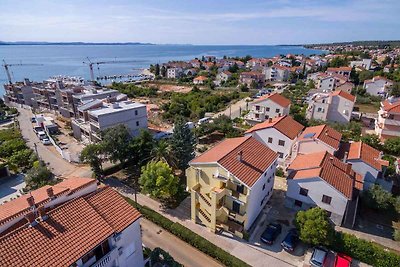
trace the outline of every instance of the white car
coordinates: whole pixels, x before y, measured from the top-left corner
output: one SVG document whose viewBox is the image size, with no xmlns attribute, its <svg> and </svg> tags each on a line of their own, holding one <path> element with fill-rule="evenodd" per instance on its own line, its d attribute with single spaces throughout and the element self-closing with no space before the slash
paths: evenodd
<svg viewBox="0 0 400 267">
<path fill-rule="evenodd" d="M 47 138 L 45 138 L 40 141 L 45 145 L 51 145 L 51 141 Z"/>
</svg>

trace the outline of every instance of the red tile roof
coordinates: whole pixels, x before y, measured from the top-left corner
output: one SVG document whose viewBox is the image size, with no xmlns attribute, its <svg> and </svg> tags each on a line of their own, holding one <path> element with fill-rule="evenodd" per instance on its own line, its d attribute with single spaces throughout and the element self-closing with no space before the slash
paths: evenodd
<svg viewBox="0 0 400 267">
<path fill-rule="evenodd" d="M 32 195 L 35 201 L 35 202 L 38 207 L 46 203 L 50 200 L 46 190 L 49 188 L 53 188 L 53 192 L 55 196 L 59 196 L 65 194 L 71 194 L 84 187 L 97 182 L 95 179 L 89 178 L 69 178 L 53 186 L 49 186 L 47 185 L 22 196 L 16 199 L 6 203 L 0 205 L 0 225 L 1 225 L 15 218 L 23 215 L 29 212 L 30 208 L 26 199 Z"/>
<path fill-rule="evenodd" d="M 269 166 L 274 163 L 277 158 L 277 154 L 266 146 L 254 138 L 250 136 L 248 137 L 242 137 L 227 139 L 193 160 L 190 163 L 190 165 L 194 164 L 209 163 L 218 163 L 246 185 L 252 187 Z M 242 160 L 237 159 L 240 152 L 242 155 Z"/>
<path fill-rule="evenodd" d="M 333 68 L 335 67 L 331 67 L 327 69 L 327 72 L 333 72 L 344 71 L 348 72 L 346 71 L 351 71 L 352 69 L 352 67 L 341 67 Z"/>
<path fill-rule="evenodd" d="M 356 97 L 355 96 L 348 93 L 344 91 L 340 90 L 332 92 L 332 95 L 335 96 L 340 96 L 350 101 L 355 102 Z"/>
<path fill-rule="evenodd" d="M 386 112 L 395 113 L 400 113 L 400 99 L 391 102 L 388 100 L 386 100 L 381 103 L 383 108 Z"/>
<path fill-rule="evenodd" d="M 48 218 L 33 226 L 27 224 L 1 237 L 0 238 L 0 266 L 11 266 L 18 267 L 35 265 L 43 267 L 52 266 L 69 266 L 89 252 L 119 230 L 121 226 L 132 223 L 138 219 L 140 215 L 135 209 L 128 204 L 123 204 L 123 199 L 112 189 L 107 187 L 98 191 L 86 199 L 82 197 L 72 200 L 48 212 Z M 121 208 L 108 208 L 120 204 L 125 205 Z M 105 208 L 98 207 L 104 205 Z M 122 221 L 124 223 L 116 223 Z"/>
<path fill-rule="evenodd" d="M 247 133 L 251 133 L 260 130 L 268 128 L 274 128 L 289 138 L 293 140 L 294 139 L 299 135 L 304 128 L 304 126 L 293 119 L 291 116 L 285 115 L 286 116 L 279 117 L 259 123 L 254 126 L 245 132 Z"/>
<path fill-rule="evenodd" d="M 319 177 L 331 185 L 349 199 L 352 199 L 353 193 L 353 188 L 355 187 L 356 173 L 351 169 L 351 165 L 345 163 L 327 152 L 319 152 L 305 155 L 298 155 L 294 161 L 290 165 L 287 169 L 293 170 L 289 177 L 291 179 L 304 179 L 314 177 Z"/>
<path fill-rule="evenodd" d="M 283 96 L 277 93 L 271 93 L 273 94 L 268 94 L 261 97 L 257 99 L 254 103 L 257 103 L 267 99 L 269 99 L 279 105 L 283 107 L 288 107 L 291 103 L 291 101 Z"/>
<path fill-rule="evenodd" d="M 378 170 L 382 170 L 383 166 L 388 166 L 389 162 L 381 159 L 381 155 L 380 151 L 377 150 L 365 143 L 361 142 L 352 142 L 354 143 L 350 143 L 347 160 L 355 160 L 359 159 L 363 161 L 372 167 Z"/>
<path fill-rule="evenodd" d="M 337 131 L 329 126 L 327 125 L 319 125 L 317 126 L 307 127 L 299 138 L 299 141 L 303 140 L 318 139 L 321 141 L 337 150 L 339 147 L 342 136 L 342 134 Z"/>
</svg>

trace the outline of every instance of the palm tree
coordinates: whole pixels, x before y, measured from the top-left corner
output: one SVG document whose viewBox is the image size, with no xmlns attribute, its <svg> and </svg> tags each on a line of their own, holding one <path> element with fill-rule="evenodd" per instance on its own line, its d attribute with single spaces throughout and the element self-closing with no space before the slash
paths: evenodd
<svg viewBox="0 0 400 267">
<path fill-rule="evenodd" d="M 153 161 L 162 161 L 168 164 L 173 167 L 176 167 L 176 160 L 173 154 L 172 148 L 170 144 L 170 143 L 165 140 L 161 139 L 163 140 L 158 141 L 156 145 L 153 148 L 151 152 L 151 157 Z"/>
</svg>

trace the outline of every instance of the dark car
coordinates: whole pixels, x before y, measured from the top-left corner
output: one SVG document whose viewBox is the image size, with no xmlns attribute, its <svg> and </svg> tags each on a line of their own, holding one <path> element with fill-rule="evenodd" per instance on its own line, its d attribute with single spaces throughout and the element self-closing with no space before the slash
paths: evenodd
<svg viewBox="0 0 400 267">
<path fill-rule="evenodd" d="M 290 230 L 283 241 L 282 241 L 281 245 L 284 250 L 289 252 L 293 252 L 299 242 L 299 236 L 297 230 L 294 228 Z"/>
<path fill-rule="evenodd" d="M 273 223 L 269 224 L 261 236 L 261 241 L 269 245 L 272 245 L 274 241 L 280 233 L 281 233 L 282 229 L 281 225 L 276 223 Z"/>
<path fill-rule="evenodd" d="M 36 123 L 37 121 L 35 117 L 32 117 L 31 120 L 32 123 Z"/>
</svg>

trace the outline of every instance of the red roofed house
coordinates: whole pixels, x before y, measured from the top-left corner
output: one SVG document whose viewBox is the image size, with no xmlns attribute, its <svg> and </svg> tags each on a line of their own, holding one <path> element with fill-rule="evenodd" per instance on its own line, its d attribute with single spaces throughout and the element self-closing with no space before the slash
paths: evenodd
<svg viewBox="0 0 400 267">
<path fill-rule="evenodd" d="M 246 120 L 248 123 L 253 125 L 257 123 L 262 122 L 270 118 L 281 117 L 279 116 L 289 115 L 290 107 L 291 103 L 290 100 L 281 95 L 277 93 L 273 93 L 262 96 L 250 104 L 250 112 L 246 115 Z"/>
<path fill-rule="evenodd" d="M 243 238 L 243 232 L 248 230 L 272 195 L 277 159 L 277 154 L 254 137 L 248 136 L 238 138 L 226 139 L 190 162 L 190 166 L 186 171 L 188 189 L 191 193 L 191 219 L 204 225 L 214 232 L 223 229 Z"/>
<path fill-rule="evenodd" d="M 352 69 L 352 67 L 338 67 L 336 68 L 332 67 L 327 69 L 326 73 L 331 74 L 338 74 L 349 77 Z"/>
<path fill-rule="evenodd" d="M 290 68 L 288 67 L 278 65 L 274 65 L 272 66 L 268 66 L 263 68 L 263 71 L 262 71 L 265 76 L 265 79 L 271 81 L 287 81 L 289 77 L 290 73 Z"/>
<path fill-rule="evenodd" d="M 265 75 L 259 72 L 252 71 L 250 72 L 242 72 L 240 75 L 239 80 L 240 84 L 244 84 L 248 87 L 251 88 L 255 86 L 255 88 L 258 88 L 264 85 L 265 79 Z"/>
<path fill-rule="evenodd" d="M 89 178 L 70 178 L 53 186 L 45 186 L 0 206 L 0 266 L 12 266 L 16 267 L 35 266 L 47 267 L 58 266 L 100 266 L 104 267 L 119 266 L 125 267 L 132 266 L 144 266 L 140 225 L 140 213 L 123 199 L 116 191 L 109 187 L 97 188 L 97 181 Z"/>
<path fill-rule="evenodd" d="M 363 87 L 366 91 L 368 93 L 371 95 L 385 97 L 387 96 L 389 89 L 393 84 L 393 81 L 390 80 L 380 76 L 376 76 L 372 78 L 374 79 L 369 80 L 365 80 L 364 83 Z"/>
<path fill-rule="evenodd" d="M 390 98 L 380 103 L 381 107 L 378 113 L 378 117 L 375 122 L 375 133 L 383 140 L 390 138 L 396 137 L 400 137 L 400 98 Z"/>
<path fill-rule="evenodd" d="M 388 180 L 384 179 L 384 175 L 389 162 L 385 160 L 382 160 L 382 153 L 365 143 L 361 142 L 353 142 L 348 145 L 345 154 L 344 158 L 346 162 L 351 163 L 354 171 L 358 173 L 362 176 L 363 190 L 368 190 L 370 186 L 374 184 L 378 184 L 382 186 L 387 191 L 391 192 L 393 184 L 393 182 Z"/>
<path fill-rule="evenodd" d="M 357 188 L 356 173 L 352 170 L 352 166 L 343 162 L 326 151 L 322 151 L 305 155 L 298 155 L 288 168 L 287 189 L 285 201 L 285 206 L 297 210 L 305 210 L 317 206 L 327 211 L 331 221 L 338 225 L 346 224 L 352 227 L 354 224 L 356 213 L 359 192 Z"/>
<path fill-rule="evenodd" d="M 204 76 L 199 76 L 193 79 L 193 83 L 197 85 L 201 85 L 205 83 L 206 82 L 208 78 Z"/>
<path fill-rule="evenodd" d="M 293 157 L 296 157 L 297 154 L 309 154 L 317 152 L 326 151 L 334 155 L 338 151 L 340 147 L 340 142 L 343 135 L 339 132 L 327 125 L 319 125 L 317 126 L 307 127 L 299 137 L 297 143 L 293 146 L 292 153 Z"/>
<path fill-rule="evenodd" d="M 355 96 L 352 95 L 344 91 L 334 91 L 329 93 L 317 93 L 313 95 L 309 102 L 308 107 L 306 111 L 306 118 L 310 119 L 326 121 L 344 123 L 348 123 L 350 120 L 354 105 L 356 100 Z"/>
<path fill-rule="evenodd" d="M 273 119 L 271 118 L 261 123 L 257 124 L 245 132 L 245 136 L 252 136 L 266 145 L 278 154 L 278 163 L 284 167 L 286 159 L 291 158 L 292 147 L 296 142 L 298 137 L 301 133 L 304 128 L 304 126 L 294 120 L 290 115 L 284 115 L 286 116 L 278 117 Z"/>
</svg>

